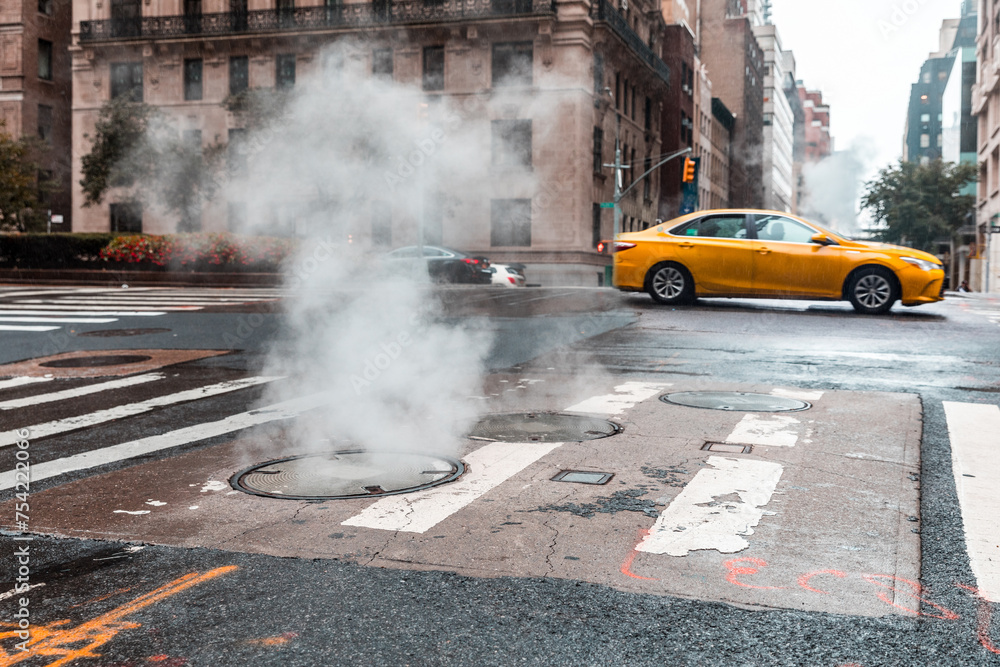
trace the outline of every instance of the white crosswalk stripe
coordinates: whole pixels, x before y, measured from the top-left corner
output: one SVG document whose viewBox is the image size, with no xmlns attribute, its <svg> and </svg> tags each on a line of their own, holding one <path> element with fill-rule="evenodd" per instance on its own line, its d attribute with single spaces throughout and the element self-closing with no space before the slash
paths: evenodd
<svg viewBox="0 0 1000 667">
<path fill-rule="evenodd" d="M 109 324 L 125 317 L 157 317 L 168 313 L 198 311 L 207 307 L 267 303 L 281 298 L 288 293 L 280 288 L 247 288 L 243 289 L 205 288 L 194 289 L 172 288 L 82 288 L 16 289 L 0 290 L 0 331 L 19 332 L 45 332 L 57 330 L 68 324 Z"/>
</svg>

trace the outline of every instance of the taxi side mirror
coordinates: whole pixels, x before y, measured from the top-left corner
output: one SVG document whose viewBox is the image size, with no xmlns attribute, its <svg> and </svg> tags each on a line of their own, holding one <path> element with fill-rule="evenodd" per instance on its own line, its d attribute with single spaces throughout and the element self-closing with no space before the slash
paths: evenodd
<svg viewBox="0 0 1000 667">
<path fill-rule="evenodd" d="M 810 238 L 810 241 L 822 245 L 831 245 L 835 243 L 834 241 L 829 238 L 826 234 L 821 233 L 817 233 Z"/>
</svg>

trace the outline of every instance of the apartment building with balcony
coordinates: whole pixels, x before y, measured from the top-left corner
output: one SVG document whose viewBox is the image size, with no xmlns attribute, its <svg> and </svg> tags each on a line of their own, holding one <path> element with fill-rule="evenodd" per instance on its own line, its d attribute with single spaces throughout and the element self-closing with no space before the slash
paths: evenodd
<svg viewBox="0 0 1000 667">
<path fill-rule="evenodd" d="M 0 120 L 5 121 L 2 131 L 14 137 L 37 136 L 48 145 L 42 158 L 42 178 L 49 179 L 52 190 L 43 203 L 54 216 L 61 216 L 63 222 L 52 227 L 56 231 L 71 231 L 70 168 L 70 137 L 71 115 L 69 46 L 71 13 L 69 4 L 58 0 L 6 0 L 0 4 Z"/>
<path fill-rule="evenodd" d="M 763 125 L 763 165 L 764 208 L 788 212 L 792 212 L 793 196 L 793 170 L 794 115 L 784 90 L 786 74 L 794 75 L 795 60 L 791 52 L 783 50 L 777 27 L 773 23 L 753 27 L 754 34 L 764 54 Z"/>
<path fill-rule="evenodd" d="M 972 89 L 971 112 L 977 119 L 977 151 L 979 171 L 975 220 L 976 236 L 974 257 L 970 262 L 970 285 L 975 291 L 994 292 L 1000 291 L 1000 5 L 986 0 L 979 0 L 976 46 L 976 83 Z"/>
<path fill-rule="evenodd" d="M 612 200 L 614 177 L 605 165 L 614 161 L 616 141 L 626 164 L 625 187 L 640 173 L 643 164 L 665 151 L 659 125 L 663 100 L 677 76 L 662 60 L 667 43 L 657 0 L 449 0 L 339 2 L 335 0 L 125 0 L 73 0 L 73 148 L 75 181 L 101 106 L 114 96 L 131 95 L 161 109 L 206 146 L 216 137 L 226 144 L 240 137 L 245 127 L 221 104 L 228 95 L 250 88 L 304 86 L 322 64 L 318 55 L 326 44 L 363 35 L 366 51 L 360 55 L 366 72 L 409 84 L 427 100 L 478 101 L 484 112 L 465 122 L 478 123 L 486 144 L 515 157 L 523 173 L 509 177 L 489 171 L 498 156 L 484 153 L 480 169 L 494 183 L 491 197 L 466 197 L 440 182 L 434 188 L 453 202 L 449 207 L 424 206 L 424 241 L 488 255 L 494 262 L 524 262 L 532 283 L 599 285 L 609 258 L 596 253 L 596 242 L 611 235 L 612 211 L 599 205 Z M 178 221 L 110 194 L 105 203 L 84 208 L 81 188 L 75 187 L 73 201 L 81 231 L 117 229 L 162 233 L 176 231 Z M 418 240 L 411 217 L 384 210 L 337 232 L 376 250 L 409 244 Z M 631 190 L 621 203 L 623 229 L 642 229 L 656 221 L 660 183 L 653 178 Z M 240 202 L 214 201 L 206 204 L 189 227 L 206 231 L 225 230 L 234 216 L 269 216 L 267 211 L 246 211 Z M 510 84 L 540 105 L 560 109 L 558 121 L 531 118 L 531 111 L 503 97 Z M 558 184 L 558 205 L 537 205 L 550 184 Z M 278 219 L 274 233 L 289 231 Z M 257 219 L 255 228 L 265 232 L 268 226 Z"/>
</svg>

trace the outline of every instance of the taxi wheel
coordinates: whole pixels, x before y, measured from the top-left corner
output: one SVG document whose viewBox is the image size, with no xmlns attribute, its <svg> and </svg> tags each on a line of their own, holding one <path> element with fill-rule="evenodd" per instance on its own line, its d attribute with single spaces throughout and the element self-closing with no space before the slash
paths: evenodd
<svg viewBox="0 0 1000 667">
<path fill-rule="evenodd" d="M 654 266 L 647 275 L 646 284 L 646 290 L 655 301 L 665 304 L 674 304 L 690 302 L 694 300 L 694 283 L 690 274 L 683 266 L 673 263 L 664 263 Z"/>
<path fill-rule="evenodd" d="M 867 267 L 856 272 L 852 278 L 847 291 L 848 298 L 856 311 L 865 314 L 881 314 L 889 311 L 894 303 L 899 297 L 895 276 L 887 269 L 880 267 Z"/>
</svg>

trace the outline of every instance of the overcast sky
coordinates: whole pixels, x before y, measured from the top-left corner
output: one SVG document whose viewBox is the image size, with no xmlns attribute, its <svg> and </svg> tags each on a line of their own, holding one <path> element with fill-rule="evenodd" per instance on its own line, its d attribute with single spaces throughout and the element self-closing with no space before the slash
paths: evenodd
<svg viewBox="0 0 1000 667">
<path fill-rule="evenodd" d="M 921 64 L 938 46 L 938 33 L 943 19 L 960 17 L 961 0 L 840 0 L 830 3 L 813 0 L 773 0 L 772 20 L 777 26 L 783 48 L 794 50 L 798 78 L 808 87 L 821 89 L 831 111 L 831 130 L 837 150 L 846 149 L 859 142 L 871 148 L 860 152 L 870 159 L 869 178 L 880 168 L 901 158 L 904 122 L 911 84 L 917 81 Z"/>
</svg>

